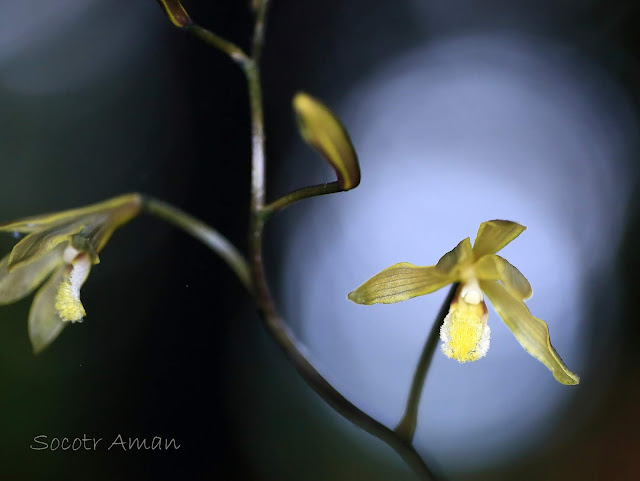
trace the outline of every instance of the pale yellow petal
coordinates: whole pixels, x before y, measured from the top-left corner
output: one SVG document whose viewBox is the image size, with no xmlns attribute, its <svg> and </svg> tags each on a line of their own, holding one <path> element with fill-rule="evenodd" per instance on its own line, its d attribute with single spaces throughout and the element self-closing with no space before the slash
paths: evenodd
<svg viewBox="0 0 640 481">
<path fill-rule="evenodd" d="M 476 278 L 480 280 L 500 280 L 502 273 L 500 266 L 500 262 L 497 255 L 491 253 L 490 255 L 486 255 L 478 259 L 473 265 L 473 272 Z"/>
<path fill-rule="evenodd" d="M 521 234 L 527 228 L 517 223 L 504 220 L 494 220 L 485 222 L 480 225 L 473 248 L 473 251 L 476 259 L 480 259 L 484 255 L 496 253 Z"/>
<path fill-rule="evenodd" d="M 469 238 L 465 238 L 453 249 L 440 258 L 435 267 L 440 273 L 455 275 L 457 272 L 457 268 L 471 264 L 474 259 L 471 244 Z"/>
<path fill-rule="evenodd" d="M 531 315 L 530 311 L 523 302 L 511 296 L 505 288 L 496 281 L 485 280 L 480 282 L 481 287 L 490 300 L 495 309 L 527 352 L 544 364 L 549 368 L 558 382 L 569 385 L 579 384 L 579 377 L 568 369 L 551 344 L 547 324 L 543 321 Z"/>
<path fill-rule="evenodd" d="M 450 283 L 454 280 L 451 276 L 441 272 L 433 266 L 422 267 L 407 263 L 398 263 L 382 271 L 367 281 L 357 289 L 349 294 L 348 298 L 352 301 L 359 304 L 390 303 L 400 302 L 418 296 L 433 292 Z"/>
<path fill-rule="evenodd" d="M 499 256 L 495 256 L 500 260 L 501 275 L 500 279 L 510 294 L 520 300 L 524 300 L 530 298 L 532 295 L 532 288 L 529 282 L 523 274 L 514 266 L 505 259 Z"/>
<path fill-rule="evenodd" d="M 501 280 L 504 285 L 510 294 L 520 300 L 524 300 L 530 298 L 532 294 L 532 289 L 530 283 L 522 273 L 505 259 L 495 254 L 489 254 L 479 259 L 473 266 L 473 271 L 477 279 L 486 280 Z"/>
<path fill-rule="evenodd" d="M 92 216 L 99 213 L 124 212 L 130 214 L 131 212 L 138 213 L 142 200 L 139 194 L 133 193 L 123 195 L 84 207 L 51 213 L 28 217 L 5 223 L 0 225 L 0 231 L 28 233 L 34 232 L 56 224 L 61 224 L 71 222 L 86 216 Z"/>
<path fill-rule="evenodd" d="M 12 270 L 28 263 L 34 262 L 61 244 L 70 241 L 72 236 L 81 231 L 86 225 L 80 221 L 70 222 L 71 223 L 56 224 L 44 230 L 29 234 L 14 246 L 8 261 L 8 269 Z"/>
<path fill-rule="evenodd" d="M 92 254 L 95 254 L 94 257 L 97 261 L 97 253 L 101 251 L 117 228 L 121 226 L 123 223 L 127 222 L 132 218 L 118 217 L 118 222 L 110 221 L 99 224 L 98 228 L 93 231 L 89 236 Z"/>
<path fill-rule="evenodd" d="M 65 246 L 61 244 L 47 254 L 32 262 L 18 267 L 9 271 L 8 266 L 9 255 L 5 256 L 0 262 L 0 304 L 7 304 L 18 300 L 28 295 L 44 281 L 54 268 L 62 263 L 62 252 Z"/>
<path fill-rule="evenodd" d="M 138 194 L 127 194 L 103 203 L 110 206 L 106 212 L 108 218 L 99 222 L 91 223 L 98 226 L 93 233 L 89 235 L 97 253 L 101 251 L 115 230 L 136 217 L 140 212 L 142 204 L 142 197 Z"/>
<path fill-rule="evenodd" d="M 26 263 L 31 262 L 44 255 L 60 243 L 71 240 L 72 236 L 79 234 L 92 245 L 92 254 L 96 254 L 102 249 L 114 230 L 134 217 L 139 213 L 142 200 L 138 194 L 128 194 L 83 208 L 23 220 L 23 227 L 30 229 L 35 225 L 40 226 L 16 244 L 12 252 L 8 266 L 10 270 Z M 19 230 L 20 224 L 5 224 L 0 230 Z"/>
<path fill-rule="evenodd" d="M 28 325 L 29 336 L 34 352 L 38 353 L 50 344 L 61 332 L 67 323 L 63 322 L 59 316 L 55 308 L 55 299 L 59 286 L 62 282 L 64 277 L 64 267 L 57 270 L 38 292 L 35 297 L 30 310 Z"/>
</svg>

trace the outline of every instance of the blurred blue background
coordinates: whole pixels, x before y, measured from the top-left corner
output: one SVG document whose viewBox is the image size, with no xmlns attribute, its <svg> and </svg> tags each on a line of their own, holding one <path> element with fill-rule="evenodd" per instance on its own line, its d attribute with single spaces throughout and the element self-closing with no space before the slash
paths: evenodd
<svg viewBox="0 0 640 481">
<path fill-rule="evenodd" d="M 529 309 L 549 324 L 552 342 L 569 367 L 582 376 L 580 387 L 560 386 L 540 363 L 526 354 L 490 307 L 492 339 L 487 358 L 462 366 L 436 352 L 420 407 L 415 446 L 443 478 L 460 480 L 637 479 L 635 464 L 639 367 L 636 358 L 640 212 L 638 192 L 638 30 L 640 8 L 632 1 L 498 1 L 299 2 L 273 0 L 263 66 L 271 198 L 301 186 L 333 180 L 331 170 L 299 141 L 290 107 L 291 95 L 302 89 L 325 101 L 345 121 L 360 157 L 363 184 L 352 192 L 306 201 L 275 217 L 267 230 L 268 271 L 281 308 L 324 376 L 350 400 L 389 427 L 399 422 L 424 340 L 446 293 L 442 291 L 397 305 L 364 307 L 347 302 L 346 294 L 378 271 L 400 260 L 428 266 L 491 218 L 515 219 L 529 229 L 502 253 L 528 277 L 535 291 Z M 31 355 L 25 327 L 30 300 L 1 308 L 0 479 L 110 479 L 409 480 L 416 478 L 392 450 L 332 412 L 302 381 L 263 330 L 249 300 L 223 263 L 191 238 L 145 216 L 117 232 L 83 290 L 87 321 L 66 331 L 41 357 Z M 3 4 L 0 29 L 0 146 L 4 219 L 82 205 L 129 191 L 141 191 L 175 203 L 216 226 L 244 249 L 248 203 L 249 147 L 248 105 L 242 73 L 225 57 L 172 28 L 155 2 L 34 1 Z M 28 449 L 36 435 L 79 437 L 113 439 L 117 436 L 175 438 L 182 448 L 175 452 L 132 451 L 45 452 Z M 252 24 L 247 2 L 183 2 L 195 20 L 246 47 Z M 8 253 L 14 240 L 7 234 L 0 245 Z"/>
</svg>

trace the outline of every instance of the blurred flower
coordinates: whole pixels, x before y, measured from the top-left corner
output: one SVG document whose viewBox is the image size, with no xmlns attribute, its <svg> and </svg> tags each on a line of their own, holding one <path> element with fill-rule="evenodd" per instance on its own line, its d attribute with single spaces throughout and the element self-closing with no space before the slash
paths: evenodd
<svg viewBox="0 0 640 481">
<path fill-rule="evenodd" d="M 503 258 L 495 254 L 524 231 L 525 227 L 513 222 L 500 220 L 481 223 L 473 248 L 469 238 L 464 239 L 454 249 L 443 256 L 436 265 L 423 267 L 407 263 L 396 264 L 380 272 L 348 295 L 349 299 L 358 304 L 395 303 L 435 291 L 450 283 L 459 282 L 459 286 L 440 331 L 443 354 L 462 362 L 474 361 L 484 356 L 489 348 L 490 330 L 487 324 L 488 315 L 483 293 L 487 295 L 495 309 L 526 351 L 547 366 L 560 383 L 571 385 L 579 384 L 579 377 L 567 368 L 551 344 L 547 324 L 532 315 L 523 301 L 533 295 L 530 284 L 520 271 Z"/>
<path fill-rule="evenodd" d="M 28 234 L 16 244 L 11 252 L 0 261 L 0 304 L 12 303 L 28 295 L 49 277 L 34 298 L 29 315 L 29 335 L 34 351 L 39 352 L 54 340 L 67 322 L 80 322 L 86 313 L 80 299 L 80 289 L 86 280 L 92 265 L 99 263 L 98 254 L 116 229 L 136 216 L 140 212 L 141 198 L 138 194 L 128 194 L 82 208 L 21 219 L 0 225 L 0 231 Z"/>
</svg>

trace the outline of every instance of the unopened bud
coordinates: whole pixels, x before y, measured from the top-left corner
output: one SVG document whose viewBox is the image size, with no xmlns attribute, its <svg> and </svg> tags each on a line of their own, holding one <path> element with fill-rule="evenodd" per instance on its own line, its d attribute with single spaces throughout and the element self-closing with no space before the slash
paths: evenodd
<svg viewBox="0 0 640 481">
<path fill-rule="evenodd" d="M 191 24 L 191 20 L 188 14 L 184 8 L 181 4 L 179 0 L 157 0 L 163 10 L 172 23 L 177 27 L 180 28 L 186 27 L 187 25 Z"/>
<path fill-rule="evenodd" d="M 348 133 L 340 121 L 329 109 L 316 99 L 304 93 L 297 93 L 293 100 L 293 107 L 296 114 L 300 133 L 304 140 L 324 157 L 330 164 L 336 172 L 338 185 L 341 190 L 349 190 L 355 188 L 360 182 L 360 170 L 356 153 Z"/>
</svg>

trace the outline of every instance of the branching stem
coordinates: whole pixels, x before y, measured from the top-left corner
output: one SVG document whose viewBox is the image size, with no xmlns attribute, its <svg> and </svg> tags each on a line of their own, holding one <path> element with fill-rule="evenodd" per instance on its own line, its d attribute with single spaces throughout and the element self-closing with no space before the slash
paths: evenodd
<svg viewBox="0 0 640 481">
<path fill-rule="evenodd" d="M 144 203 L 146 211 L 159 217 L 186 231 L 206 244 L 226 261 L 253 297 L 267 330 L 308 385 L 334 409 L 348 420 L 392 447 L 413 470 L 425 481 L 435 479 L 429 468 L 412 444 L 413 435 L 417 421 L 417 408 L 426 374 L 437 338 L 437 330 L 448 308 L 448 301 L 443 307 L 430 334 L 415 375 L 405 415 L 396 430 L 392 430 L 374 419 L 349 401 L 324 378 L 314 366 L 306 349 L 298 340 L 278 311 L 269 289 L 264 270 L 263 255 L 263 238 L 265 223 L 271 214 L 300 200 L 319 195 L 339 192 L 336 182 L 301 188 L 265 206 L 266 167 L 264 117 L 259 64 L 263 49 L 269 0 L 258 0 L 250 56 L 234 44 L 199 26 L 192 24 L 185 28 L 209 44 L 227 54 L 242 68 L 247 80 L 251 120 L 251 201 L 248 262 L 225 238 L 212 228 L 176 208 L 157 200 L 147 197 Z"/>
<path fill-rule="evenodd" d="M 179 209 L 167 203 L 148 196 L 143 196 L 143 207 L 144 211 L 159 218 L 179 228 L 201 241 L 210 248 L 226 262 L 250 294 L 252 292 L 250 270 L 247 262 L 243 255 L 219 232 L 205 223 Z"/>
<path fill-rule="evenodd" d="M 261 85 L 258 65 L 263 43 L 268 0 L 263 0 L 258 8 L 253 39 L 252 60 L 245 69 L 250 100 L 252 132 L 251 207 L 249 242 L 249 261 L 255 299 L 268 331 L 283 351 L 285 355 L 308 384 L 313 389 L 331 406 L 343 416 L 366 431 L 387 443 L 425 480 L 433 479 L 430 470 L 411 443 L 406 443 L 391 430 L 368 415 L 348 400 L 323 377 L 309 360 L 304 349 L 279 313 L 271 295 L 264 271 L 263 254 L 263 245 L 264 219 L 261 214 L 265 201 L 265 139 Z"/>
<path fill-rule="evenodd" d="M 313 197 L 340 192 L 343 190 L 338 185 L 337 181 L 333 182 L 305 187 L 298 189 L 283 196 L 267 205 L 261 210 L 260 214 L 265 221 L 274 213 L 299 201 Z"/>
<path fill-rule="evenodd" d="M 184 27 L 184 30 L 203 40 L 206 43 L 226 54 L 238 64 L 242 67 L 249 61 L 249 57 L 240 47 L 224 38 L 197 24 L 192 23 Z"/>
</svg>

